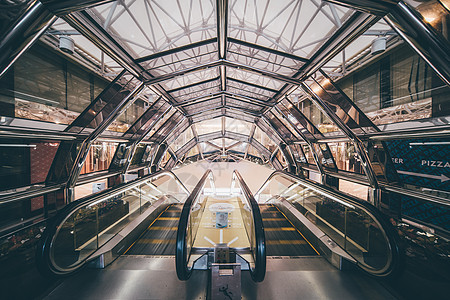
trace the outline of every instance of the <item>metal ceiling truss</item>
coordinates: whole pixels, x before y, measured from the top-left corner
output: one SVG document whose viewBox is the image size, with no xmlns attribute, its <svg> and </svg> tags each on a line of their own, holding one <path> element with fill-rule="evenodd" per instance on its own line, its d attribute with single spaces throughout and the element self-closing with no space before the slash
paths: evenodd
<svg viewBox="0 0 450 300">
<path fill-rule="evenodd" d="M 372 13 L 346 11 L 330 3 L 311 1 L 316 8 L 300 30 L 294 30 L 290 39 L 283 39 L 269 30 L 282 15 L 285 22 L 282 32 L 287 30 L 289 24 L 299 24 L 303 1 L 286 2 L 279 12 L 269 17 L 258 15 L 258 8 L 249 2 L 249 11 L 243 10 L 237 0 L 217 0 L 215 4 L 216 22 L 214 27 L 214 3 L 194 2 L 206 10 L 201 23 L 192 22 L 192 3 L 189 11 L 182 11 L 179 0 L 177 6 L 184 20 L 178 21 L 156 1 L 143 1 L 150 26 L 159 29 L 164 35 L 164 39 L 157 40 L 153 32 L 147 32 L 134 15 L 131 7 L 135 1 L 116 1 L 108 7 L 108 17 L 103 17 L 94 9 L 75 11 L 97 4 L 102 4 L 110 1 L 63 1 L 45 0 L 34 2 L 17 18 L 1 37 L 0 78 L 16 59 L 38 39 L 56 18 L 52 14 L 62 15 L 69 24 L 120 65 L 135 79 L 124 97 L 116 97 L 117 92 L 108 95 L 107 105 L 117 104 L 112 112 L 91 116 L 87 108 L 66 130 L 87 135 L 77 151 L 77 141 L 62 142 L 46 182 L 66 180 L 68 189 L 74 187 L 91 144 L 136 98 L 146 85 L 167 103 L 178 110 L 156 130 L 150 138 L 145 137 L 168 110 L 148 111 L 131 126 L 132 130 L 123 135 L 131 139 L 129 143 L 121 143 L 131 151 L 126 156 L 128 161 L 140 141 L 160 144 L 152 160 L 152 168 L 157 168 L 165 152 L 170 148 L 165 142 L 172 143 L 176 138 L 173 133 L 180 133 L 193 124 L 208 119 L 227 116 L 255 124 L 246 141 L 266 158 L 268 150 L 252 138 L 257 125 L 280 147 L 291 167 L 295 162 L 287 147 L 299 137 L 309 144 L 319 170 L 324 174 L 315 140 L 323 137 L 307 118 L 297 110 L 280 106 L 287 101 L 285 97 L 300 86 L 323 111 L 355 145 L 371 187 L 378 191 L 380 178 L 390 182 L 397 182 L 395 169 L 388 166 L 391 162 L 387 153 L 387 165 L 381 167 L 383 174 L 376 174 L 373 165 L 382 163 L 376 151 L 370 157 L 366 151 L 373 148 L 371 143 L 365 145 L 359 137 L 379 131 L 358 107 L 357 108 L 320 68 L 383 17 L 437 73 L 450 86 L 449 44 L 410 7 L 402 1 L 328 0 Z M 114 23 L 124 14 L 128 14 L 149 45 L 136 45 L 113 30 Z M 329 36 L 300 46 L 299 43 L 320 13 L 334 25 Z M 175 35 L 165 31 L 158 18 L 159 12 L 181 29 Z M 204 78 L 192 83 L 180 85 L 182 77 L 202 73 Z M 124 70 L 98 98 L 106 96 L 124 75 Z M 307 47 L 314 47 L 311 56 L 307 59 L 297 55 Z M 145 51 L 154 53 L 140 56 L 129 45 L 134 45 Z M 283 115 L 294 130 L 293 132 L 274 113 Z M 198 144 L 203 137 L 197 135 L 193 127 L 194 137 L 192 144 Z M 187 36 L 191 43 L 182 45 L 177 42 Z M 165 86 L 171 80 L 179 85 L 170 89 Z M 253 13 L 256 17 L 255 23 L 245 22 Z M 193 32 L 201 32 L 200 38 L 190 39 Z M 271 154 L 275 165 L 279 168 L 275 154 L 277 149 Z M 171 157 L 176 161 L 180 156 L 172 152 Z M 264 10 L 268 11 L 270 1 L 266 1 Z M 208 104 L 215 104 L 205 109 L 197 108 Z M 280 102 L 277 112 L 270 110 Z M 222 139 L 230 134 L 223 130 Z M 267 64 L 271 67 L 261 67 L 261 63 Z M 198 95 L 210 92 L 206 97 Z M 241 137 L 233 136 L 234 141 Z M 73 195 L 68 195 L 69 202 Z"/>
<path fill-rule="evenodd" d="M 260 154 L 263 160 L 267 160 L 270 156 L 271 152 L 261 144 L 255 140 L 249 141 L 248 135 L 238 133 L 225 131 L 225 132 L 220 131 L 216 132 L 200 135 L 196 139 L 195 137 L 191 139 L 187 142 L 180 148 L 176 151 L 175 156 L 178 157 L 182 157 L 186 155 L 190 150 L 200 143 L 206 143 L 217 149 L 222 152 L 222 147 L 214 144 L 209 141 L 219 139 L 229 139 L 237 141 L 229 146 L 224 148 L 227 152 L 238 145 L 242 143 L 247 143 L 255 148 Z M 170 165 L 174 166 L 173 162 L 171 162 Z"/>
</svg>

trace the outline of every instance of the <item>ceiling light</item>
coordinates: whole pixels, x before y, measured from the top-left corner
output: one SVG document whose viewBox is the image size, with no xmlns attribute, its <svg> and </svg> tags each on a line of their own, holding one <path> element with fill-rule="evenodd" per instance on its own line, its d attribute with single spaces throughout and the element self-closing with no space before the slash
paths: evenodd
<svg viewBox="0 0 450 300">
<path fill-rule="evenodd" d="M 384 37 L 379 37 L 372 41 L 371 52 L 372 55 L 375 55 L 384 52 L 386 49 L 386 37 L 382 36 Z"/>
<path fill-rule="evenodd" d="M 67 36 L 60 36 L 59 41 L 59 47 L 61 50 L 62 51 L 69 54 L 73 54 L 74 50 L 74 41 L 71 37 Z"/>
</svg>

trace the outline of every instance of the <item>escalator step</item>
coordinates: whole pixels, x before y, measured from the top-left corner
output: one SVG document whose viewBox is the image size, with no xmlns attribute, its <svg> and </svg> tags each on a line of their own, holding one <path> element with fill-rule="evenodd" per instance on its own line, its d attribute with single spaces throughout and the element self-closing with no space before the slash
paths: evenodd
<svg viewBox="0 0 450 300">
<path fill-rule="evenodd" d="M 263 220 L 264 230 L 265 228 L 266 246 L 267 244 L 266 253 L 270 256 L 299 256 L 306 255 L 308 256 L 317 255 L 316 251 L 314 250 L 304 238 L 275 206 L 271 205 L 261 205 L 260 209 Z"/>
<path fill-rule="evenodd" d="M 168 231 L 176 230 L 179 228 L 177 227 L 169 227 L 155 226 L 151 226 L 151 227 L 147 229 L 150 230 L 155 230 Z"/>
<path fill-rule="evenodd" d="M 131 247 L 126 253 L 129 255 L 175 255 L 175 250 L 177 227 L 181 211 L 181 205 L 172 205 L 163 212 Z"/>
</svg>

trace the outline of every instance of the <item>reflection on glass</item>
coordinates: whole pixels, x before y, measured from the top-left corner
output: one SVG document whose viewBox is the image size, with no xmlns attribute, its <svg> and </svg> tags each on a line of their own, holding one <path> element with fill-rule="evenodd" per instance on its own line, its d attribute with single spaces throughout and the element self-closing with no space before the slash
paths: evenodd
<svg viewBox="0 0 450 300">
<path fill-rule="evenodd" d="M 441 81 L 424 60 L 407 47 L 403 45 L 394 49 L 386 56 L 369 64 L 362 69 L 351 72 L 341 79 L 337 80 L 337 84 L 347 95 L 367 116 L 375 125 L 379 125 L 449 115 L 450 109 L 448 105 L 444 105 L 450 88 Z"/>
<path fill-rule="evenodd" d="M 360 174 L 364 174 L 364 172 L 358 155 L 356 152 L 355 147 L 353 143 L 345 142 L 339 143 L 328 143 L 331 151 L 335 159 L 338 169 L 346 171 L 353 172 Z"/>
<path fill-rule="evenodd" d="M 0 88 L 0 102 L 4 107 L 0 114 L 6 116 L 37 120 L 61 124 L 70 124 L 95 98 L 107 85 L 108 81 L 76 65 L 57 54 L 38 41 L 32 48 L 19 58 L 7 75 L 1 79 Z"/>
<path fill-rule="evenodd" d="M 426 23 L 428 23 L 448 41 L 450 41 L 450 38 L 448 30 L 450 27 L 450 2 L 447 0 L 429 0 L 425 1 L 411 0 L 404 1 L 415 8 L 421 15 Z"/>
<path fill-rule="evenodd" d="M 303 94 L 300 98 L 298 95 L 291 97 L 298 97 L 294 99 L 298 101 L 295 105 L 305 116 L 308 119 L 313 123 L 320 132 L 324 134 L 330 132 L 335 132 L 339 130 L 329 118 L 313 103 L 309 97 Z"/>
<path fill-rule="evenodd" d="M 313 185 L 293 178 L 286 175 L 275 175 L 257 194 L 255 198 L 261 203 L 271 202 L 275 204 L 280 199 L 285 199 L 289 202 L 334 241 L 351 255 L 365 268 L 376 271 L 381 271 L 388 267 L 391 257 L 390 249 L 388 244 L 386 235 L 375 218 L 369 213 L 342 198 L 327 193 Z"/>
<path fill-rule="evenodd" d="M 112 160 L 117 147 L 119 143 L 107 142 L 94 142 L 89 150 L 87 157 L 80 174 L 84 174 L 108 169 L 109 166 Z"/>
<path fill-rule="evenodd" d="M 113 237 L 130 222 L 143 213 L 158 200 L 165 196 L 165 201 L 170 203 L 184 201 L 189 193 L 176 178 L 170 173 L 164 173 L 156 177 L 150 178 L 145 181 L 141 181 L 115 193 L 111 194 L 93 202 L 89 201 L 84 205 L 71 213 L 58 229 L 53 239 L 51 251 L 51 257 L 54 267 L 61 270 L 73 268 L 85 261 L 89 256 Z"/>
</svg>

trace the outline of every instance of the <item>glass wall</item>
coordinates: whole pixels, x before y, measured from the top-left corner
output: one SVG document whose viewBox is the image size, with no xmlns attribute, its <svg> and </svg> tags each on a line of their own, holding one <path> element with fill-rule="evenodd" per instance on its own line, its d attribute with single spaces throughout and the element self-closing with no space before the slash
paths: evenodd
<svg viewBox="0 0 450 300">
<path fill-rule="evenodd" d="M 98 171 L 107 170 L 112 160 L 117 147 L 119 143 L 107 142 L 94 142 L 89 150 L 87 157 L 80 174 L 84 174 Z"/>
<path fill-rule="evenodd" d="M 394 49 L 380 59 L 336 81 L 338 85 L 347 95 L 376 125 L 380 125 L 450 115 L 450 105 L 448 105 L 448 97 L 450 90 L 434 73 L 424 60 L 416 54 L 405 44 Z"/>
<path fill-rule="evenodd" d="M 107 86 L 108 81 L 100 77 L 65 58 L 56 51 L 41 43 L 37 43 L 28 51 L 21 56 L 9 71 L 0 81 L 0 100 L 1 106 L 0 115 L 5 116 L 44 121 L 53 123 L 70 124 L 100 93 Z"/>
<path fill-rule="evenodd" d="M 299 87 L 289 98 L 294 104 L 315 126 L 322 134 L 340 131 L 329 118 L 313 103 L 308 95 L 306 95 Z"/>
<path fill-rule="evenodd" d="M 339 143 L 328 143 L 329 146 L 335 160 L 337 168 L 341 170 L 358 173 L 363 175 L 364 173 L 361 162 L 355 148 L 354 144 L 349 142 L 341 142 Z"/>
</svg>

